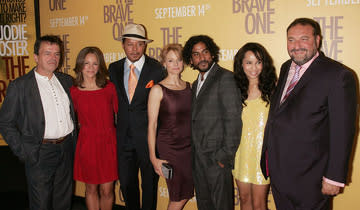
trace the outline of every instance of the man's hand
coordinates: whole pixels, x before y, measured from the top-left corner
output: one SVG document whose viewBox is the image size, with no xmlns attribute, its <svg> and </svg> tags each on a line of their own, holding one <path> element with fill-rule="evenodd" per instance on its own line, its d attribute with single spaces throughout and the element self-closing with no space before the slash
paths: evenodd
<svg viewBox="0 0 360 210">
<path fill-rule="evenodd" d="M 222 163 L 218 161 L 218 165 L 222 168 L 224 168 L 224 164 L 222 164 Z"/>
<path fill-rule="evenodd" d="M 330 195 L 334 196 L 338 194 L 339 194 L 340 190 L 340 187 L 335 185 L 330 184 L 323 180 L 322 183 L 322 193 L 325 195 Z"/>
</svg>

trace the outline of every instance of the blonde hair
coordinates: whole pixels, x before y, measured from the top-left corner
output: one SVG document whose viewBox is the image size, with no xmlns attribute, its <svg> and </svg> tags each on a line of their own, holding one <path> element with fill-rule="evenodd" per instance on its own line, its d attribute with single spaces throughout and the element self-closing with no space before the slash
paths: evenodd
<svg viewBox="0 0 360 210">
<path fill-rule="evenodd" d="M 182 48 L 181 44 L 169 44 L 165 46 L 164 47 L 161 52 L 160 55 L 160 63 L 163 64 L 165 63 L 165 61 L 167 54 L 171 51 L 173 51 L 181 60 L 183 59 L 182 54 L 183 46 Z"/>
</svg>

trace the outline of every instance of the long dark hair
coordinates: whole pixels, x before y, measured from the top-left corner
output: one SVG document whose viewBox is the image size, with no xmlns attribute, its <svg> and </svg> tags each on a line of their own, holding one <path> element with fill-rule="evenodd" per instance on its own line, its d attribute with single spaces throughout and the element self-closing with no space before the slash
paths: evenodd
<svg viewBox="0 0 360 210">
<path fill-rule="evenodd" d="M 245 56 L 246 52 L 250 51 L 254 53 L 254 54 L 258 60 L 262 61 L 263 68 L 259 76 L 259 82 L 258 87 L 261 92 L 261 97 L 263 101 L 267 102 L 267 106 L 270 102 L 270 98 L 275 88 L 277 79 L 275 69 L 272 58 L 263 46 L 257 43 L 247 43 L 242 47 L 241 47 L 237 53 L 234 58 L 234 76 L 237 84 L 241 91 L 242 97 L 242 103 L 245 107 L 246 105 L 245 101 L 248 97 L 249 81 L 243 70 L 242 63 Z"/>
<path fill-rule="evenodd" d="M 102 52 L 98 47 L 90 46 L 91 47 L 86 47 L 81 50 L 78 55 L 76 60 L 76 64 L 74 70 L 76 74 L 76 77 L 73 85 L 83 88 L 82 83 L 83 85 L 84 79 L 82 73 L 82 71 L 84 67 L 85 56 L 91 53 L 95 55 L 96 56 L 99 63 L 99 67 L 98 71 L 96 75 L 96 85 L 101 88 L 105 87 L 107 83 L 107 77 L 108 73 L 104 59 L 103 53 Z"/>
</svg>

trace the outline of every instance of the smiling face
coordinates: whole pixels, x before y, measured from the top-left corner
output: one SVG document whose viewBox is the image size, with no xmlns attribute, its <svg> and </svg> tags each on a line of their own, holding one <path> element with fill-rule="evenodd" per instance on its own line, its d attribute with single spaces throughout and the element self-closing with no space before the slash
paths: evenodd
<svg viewBox="0 0 360 210">
<path fill-rule="evenodd" d="M 180 74 L 183 70 L 184 68 L 183 61 L 177 53 L 176 53 L 172 50 L 170 50 L 167 54 L 164 60 L 163 66 L 165 67 L 169 75 L 170 74 Z"/>
<path fill-rule="evenodd" d="M 35 62 L 37 63 L 37 71 L 40 75 L 47 76 L 52 75 L 52 74 L 58 67 L 61 56 L 61 53 L 59 45 L 54 43 L 46 42 L 42 42 L 40 45 L 38 55 L 34 55 Z"/>
<path fill-rule="evenodd" d="M 314 36 L 312 26 L 308 25 L 304 25 L 298 24 L 289 29 L 287 35 L 287 47 L 288 53 L 289 55 L 296 64 L 301 66 L 311 60 L 316 54 L 319 46 L 320 40 L 320 36 Z"/>
<path fill-rule="evenodd" d="M 143 41 L 134 40 L 134 39 L 125 38 L 123 42 L 123 48 L 127 57 L 131 62 L 135 62 L 141 58 L 145 51 L 146 45 L 147 44 Z"/>
<path fill-rule="evenodd" d="M 86 78 L 90 79 L 91 78 L 96 78 L 96 75 L 99 69 L 99 63 L 98 59 L 96 55 L 92 53 L 88 53 L 85 58 L 84 61 L 82 72 L 84 79 Z"/>
<path fill-rule="evenodd" d="M 258 81 L 259 76 L 263 68 L 263 64 L 261 60 L 258 59 L 252 51 L 247 51 L 242 61 L 242 66 L 245 74 L 249 81 L 255 80 L 253 81 Z"/>
<path fill-rule="evenodd" d="M 211 54 L 209 50 L 206 45 L 202 42 L 199 42 L 193 46 L 192 51 L 190 63 L 192 64 L 193 68 L 198 70 L 201 72 L 206 72 L 209 70 L 213 63 L 213 59 Z"/>
</svg>

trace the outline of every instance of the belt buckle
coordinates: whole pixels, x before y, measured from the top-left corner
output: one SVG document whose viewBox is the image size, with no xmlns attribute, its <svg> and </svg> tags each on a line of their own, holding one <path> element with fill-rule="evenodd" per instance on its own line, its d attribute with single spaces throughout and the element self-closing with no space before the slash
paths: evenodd
<svg viewBox="0 0 360 210">
<path fill-rule="evenodd" d="M 42 143 L 45 144 L 59 144 L 63 142 L 66 138 L 68 135 L 66 135 L 66 136 L 58 138 L 58 139 L 51 140 L 49 139 L 43 139 Z"/>
<path fill-rule="evenodd" d="M 60 138 L 54 141 L 54 144 L 59 144 L 63 142 L 64 140 L 63 136 L 62 138 Z"/>
</svg>

